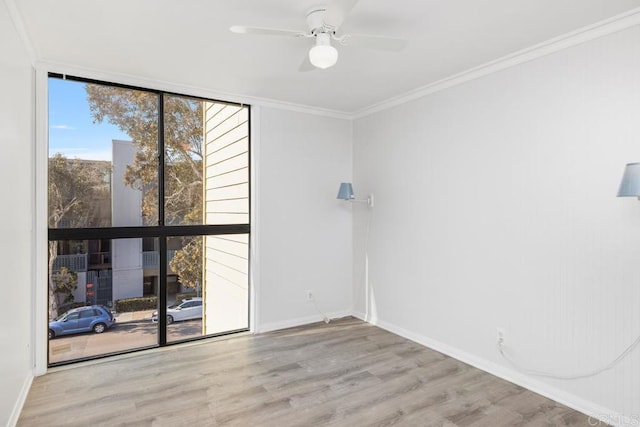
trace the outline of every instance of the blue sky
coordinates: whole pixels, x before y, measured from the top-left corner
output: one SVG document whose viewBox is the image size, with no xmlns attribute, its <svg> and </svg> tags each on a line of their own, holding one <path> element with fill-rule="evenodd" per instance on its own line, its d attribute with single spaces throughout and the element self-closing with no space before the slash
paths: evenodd
<svg viewBox="0 0 640 427">
<path fill-rule="evenodd" d="M 54 78 L 49 78 L 49 156 L 59 152 L 69 158 L 76 158 L 96 160 L 111 160 L 111 139 L 129 140 L 130 138 L 116 127 L 106 122 L 99 124 L 94 124 L 90 112 L 84 83 Z"/>
</svg>

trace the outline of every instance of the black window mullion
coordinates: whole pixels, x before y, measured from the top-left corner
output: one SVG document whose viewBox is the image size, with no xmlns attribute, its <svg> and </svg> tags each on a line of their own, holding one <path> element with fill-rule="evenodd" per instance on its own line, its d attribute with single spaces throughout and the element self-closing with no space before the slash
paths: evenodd
<svg viewBox="0 0 640 427">
<path fill-rule="evenodd" d="M 158 99 L 158 129 L 157 133 L 158 139 L 158 225 L 161 229 L 165 229 L 165 137 L 164 114 L 164 94 L 159 92 Z M 167 342 L 167 323 L 166 319 L 167 309 L 167 237 L 162 235 L 159 239 L 159 269 L 158 274 L 159 278 L 158 301 L 158 328 L 159 326 L 158 343 L 161 346 L 165 346 Z"/>
<path fill-rule="evenodd" d="M 164 94 L 160 93 L 158 96 L 158 227 L 165 227 L 165 174 L 164 172 L 165 168 L 165 141 L 164 134 L 165 136 L 164 121 Z"/>
<path fill-rule="evenodd" d="M 158 344 L 164 347 L 167 343 L 167 318 L 166 320 L 167 311 L 167 237 L 159 237 L 159 274 L 158 272 L 159 279 L 158 302 L 159 305 L 158 310 Z"/>
<path fill-rule="evenodd" d="M 229 225 L 197 225 L 163 226 L 119 227 L 89 228 L 69 228 L 49 229 L 48 234 L 48 240 L 81 240 L 104 239 L 140 238 L 149 237 L 176 237 L 188 235 L 215 235 L 246 234 L 250 233 L 250 224 L 231 224 Z"/>
</svg>

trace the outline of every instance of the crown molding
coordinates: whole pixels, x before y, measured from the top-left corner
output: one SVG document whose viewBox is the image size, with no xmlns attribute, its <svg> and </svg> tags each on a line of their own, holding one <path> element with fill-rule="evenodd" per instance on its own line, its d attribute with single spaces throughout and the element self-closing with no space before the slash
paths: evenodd
<svg viewBox="0 0 640 427">
<path fill-rule="evenodd" d="M 79 66 L 77 65 L 45 60 L 37 60 L 34 65 L 37 71 L 52 72 L 65 75 L 69 75 L 139 87 L 207 98 L 214 100 L 271 108 L 347 120 L 351 120 L 351 114 L 346 112 L 263 98 L 224 92 L 202 87 L 176 83 L 157 79 L 146 78 L 128 74 L 112 72 Z"/>
<path fill-rule="evenodd" d="M 574 46 L 621 31 L 640 24 L 640 8 L 636 8 L 626 12 L 596 23 L 581 28 L 530 47 L 505 56 L 432 83 L 361 109 L 351 115 L 352 120 L 362 118 L 426 96 L 482 77 Z"/>
<path fill-rule="evenodd" d="M 8 10 L 10 18 L 26 50 L 32 65 L 35 65 L 38 55 L 29 35 L 21 15 L 15 3 L 15 0 L 3 0 Z"/>
<path fill-rule="evenodd" d="M 356 120 L 482 77 L 571 47 L 621 31 L 640 24 L 640 8 L 636 8 L 599 22 L 584 27 L 453 75 L 352 112 L 324 108 L 270 99 L 224 92 L 213 89 L 120 73 L 111 72 L 70 64 L 46 60 L 38 60 L 38 55 L 29 37 L 14 0 L 5 0 L 13 22 L 31 58 L 35 68 L 45 71 L 78 76 L 136 86 L 239 103 L 347 120 Z"/>
</svg>

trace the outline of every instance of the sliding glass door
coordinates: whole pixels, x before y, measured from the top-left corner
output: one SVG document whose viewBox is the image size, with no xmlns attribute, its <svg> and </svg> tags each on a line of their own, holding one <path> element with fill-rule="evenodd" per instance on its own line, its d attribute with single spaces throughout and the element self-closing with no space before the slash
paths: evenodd
<svg viewBox="0 0 640 427">
<path fill-rule="evenodd" d="M 58 75 L 49 75 L 49 163 L 48 167 L 49 239 L 48 283 L 49 297 L 49 364 L 54 365 L 249 329 L 249 198 L 250 192 L 249 107 L 216 101 Z"/>
</svg>

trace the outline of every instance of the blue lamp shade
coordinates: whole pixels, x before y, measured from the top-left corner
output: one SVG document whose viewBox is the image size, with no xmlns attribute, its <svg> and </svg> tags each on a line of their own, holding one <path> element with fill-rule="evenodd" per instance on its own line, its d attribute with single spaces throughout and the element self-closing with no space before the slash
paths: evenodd
<svg viewBox="0 0 640 427">
<path fill-rule="evenodd" d="M 620 197 L 640 197 L 640 161 L 635 163 L 630 163 L 626 165 L 624 173 L 619 189 L 617 196 Z"/>
<path fill-rule="evenodd" d="M 353 190 L 352 185 L 351 183 L 341 183 L 339 189 L 339 191 L 337 195 L 337 199 L 348 200 L 354 199 L 355 198 Z"/>
</svg>

